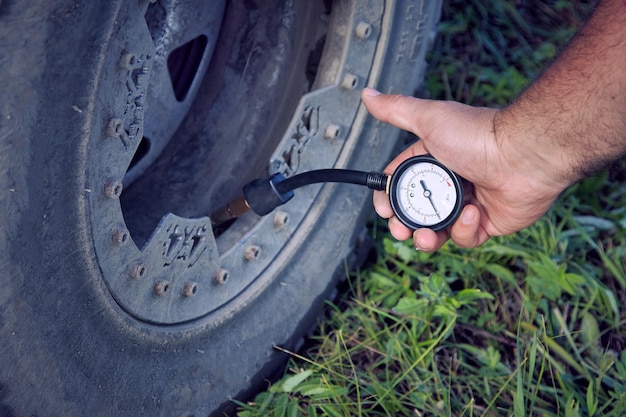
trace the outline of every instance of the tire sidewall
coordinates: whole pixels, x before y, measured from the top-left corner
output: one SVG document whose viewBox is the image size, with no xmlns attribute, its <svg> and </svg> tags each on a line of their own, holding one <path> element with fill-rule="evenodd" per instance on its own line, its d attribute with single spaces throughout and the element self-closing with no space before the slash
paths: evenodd
<svg viewBox="0 0 626 417">
<path fill-rule="evenodd" d="M 338 277 L 344 273 L 344 261 L 353 249 L 359 227 L 371 215 L 370 194 L 349 186 L 327 185 L 310 210 L 321 213 L 317 223 L 304 225 L 291 245 L 267 271 L 275 279 L 247 305 L 236 306 L 236 316 L 216 324 L 209 319 L 164 329 L 130 319 L 112 299 L 103 282 L 91 239 L 86 193 L 93 192 L 86 180 L 88 147 L 95 106 L 90 93 L 98 82 L 98 63 L 92 60 L 107 44 L 121 2 L 76 4 L 57 1 L 54 6 L 25 3 L 0 5 L 0 48 L 12 54 L 0 53 L 0 84 L 7 93 L 1 104 L 0 144 L 4 149 L 1 161 L 2 210 L 0 263 L 4 266 L 0 299 L 0 413 L 19 415 L 170 415 L 209 414 L 221 404 L 257 385 L 275 364 L 284 358 L 272 348 L 276 344 L 291 349 L 311 324 Z M 404 18 L 411 2 L 389 2 L 394 26 L 377 80 L 368 82 L 383 91 L 411 93 L 404 86 L 415 86 L 422 75 L 415 68 L 424 66 L 422 52 L 413 57 L 406 50 L 405 32 L 414 31 L 416 22 Z M 349 134 L 361 136 L 361 144 L 349 159 L 351 168 L 382 167 L 395 149 L 399 132 L 368 117 L 363 107 L 356 116 L 360 127 Z M 29 19 L 29 31 L 23 31 L 23 19 Z"/>
</svg>

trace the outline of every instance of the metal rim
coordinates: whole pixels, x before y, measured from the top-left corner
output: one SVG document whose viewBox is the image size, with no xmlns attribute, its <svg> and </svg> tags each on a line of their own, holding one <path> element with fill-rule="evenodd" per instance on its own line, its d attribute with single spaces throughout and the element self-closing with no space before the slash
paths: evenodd
<svg viewBox="0 0 626 417">
<path fill-rule="evenodd" d="M 369 78 L 384 12 L 383 2 L 374 2 L 366 7 L 356 7 L 356 3 L 342 3 L 328 11 L 322 2 L 286 2 L 277 10 L 246 9 L 240 5 L 210 4 L 213 9 L 205 11 L 205 2 L 162 1 L 157 3 L 122 6 L 117 37 L 112 38 L 98 93 L 103 115 L 102 130 L 94 129 L 89 152 L 89 173 L 92 191 L 88 194 L 94 245 L 104 280 L 115 301 L 130 315 L 142 321 L 166 326 L 209 317 L 228 304 L 241 305 L 274 278 L 270 272 L 306 217 L 320 187 L 312 187 L 299 193 L 298 201 L 263 219 L 252 215 L 240 219 L 216 239 L 206 215 L 239 192 L 237 188 L 252 176 L 273 172 L 291 173 L 323 167 L 340 166 L 355 145 L 347 140 L 359 106 L 359 92 Z M 176 68 L 171 56 L 196 56 L 190 63 L 195 69 Z M 264 37 L 255 32 L 278 24 L 278 29 Z M 177 93 L 173 74 L 179 74 L 184 85 Z M 221 22 L 219 38 L 212 26 Z M 217 147 L 229 137 L 234 143 Z M 246 108 L 239 114 L 232 114 L 240 105 Z"/>
</svg>

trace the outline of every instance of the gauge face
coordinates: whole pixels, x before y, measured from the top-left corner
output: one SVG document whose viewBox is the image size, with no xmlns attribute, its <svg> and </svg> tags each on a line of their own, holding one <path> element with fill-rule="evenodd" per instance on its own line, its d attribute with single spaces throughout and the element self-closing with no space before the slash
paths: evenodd
<svg viewBox="0 0 626 417">
<path fill-rule="evenodd" d="M 463 194 L 461 182 L 458 176 L 431 156 L 424 155 L 413 157 L 403 162 L 392 175 L 390 187 L 390 198 L 393 210 L 397 218 L 408 227 L 414 230 L 423 227 L 430 228 L 436 231 L 446 228 L 456 220 L 462 208 Z"/>
</svg>

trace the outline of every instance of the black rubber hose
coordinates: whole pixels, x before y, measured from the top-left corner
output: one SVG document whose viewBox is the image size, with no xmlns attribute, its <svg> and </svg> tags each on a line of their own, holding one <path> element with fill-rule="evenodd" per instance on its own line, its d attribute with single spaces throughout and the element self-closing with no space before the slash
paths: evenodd
<svg viewBox="0 0 626 417">
<path fill-rule="evenodd" d="M 367 186 L 368 188 L 376 190 L 385 190 L 388 178 L 386 174 L 375 172 L 369 172 L 340 169 L 322 169 L 320 170 L 314 170 L 306 172 L 287 178 L 276 184 L 277 191 L 282 194 L 310 184 L 330 182 L 348 183 Z"/>
<path fill-rule="evenodd" d="M 331 182 L 348 183 L 365 186 L 371 189 L 385 191 L 389 182 L 389 176 L 383 173 L 336 169 L 324 169 L 305 172 L 286 179 L 282 174 L 277 173 L 269 177 L 256 179 L 243 186 L 243 198 L 235 200 L 211 215 L 212 221 L 218 223 L 232 219 L 250 210 L 259 215 L 266 215 L 276 208 L 290 200 L 294 195 L 293 190 L 310 184 Z"/>
</svg>

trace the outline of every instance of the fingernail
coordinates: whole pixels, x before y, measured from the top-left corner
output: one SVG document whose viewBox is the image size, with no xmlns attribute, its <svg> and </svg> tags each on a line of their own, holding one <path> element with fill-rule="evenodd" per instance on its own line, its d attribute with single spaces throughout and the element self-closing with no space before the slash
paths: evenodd
<svg viewBox="0 0 626 417">
<path fill-rule="evenodd" d="M 474 210 L 471 210 L 465 209 L 461 217 L 461 219 L 462 223 L 467 225 L 471 224 L 474 220 L 475 218 L 475 214 Z"/>
<path fill-rule="evenodd" d="M 367 87 L 363 89 L 363 94 L 367 96 L 371 96 L 372 97 L 377 96 L 381 94 L 382 93 L 377 90 L 369 87 Z"/>
</svg>

